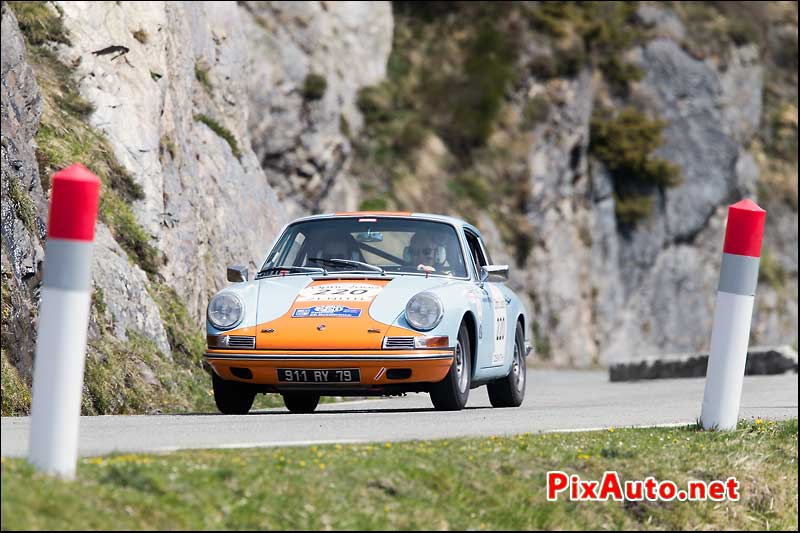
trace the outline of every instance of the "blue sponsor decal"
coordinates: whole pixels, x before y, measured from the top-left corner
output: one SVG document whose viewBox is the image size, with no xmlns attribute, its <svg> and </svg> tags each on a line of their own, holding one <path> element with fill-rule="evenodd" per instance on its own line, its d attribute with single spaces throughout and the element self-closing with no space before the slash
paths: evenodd
<svg viewBox="0 0 800 533">
<path fill-rule="evenodd" d="M 350 308 L 346 306 L 334 305 L 325 305 L 323 306 L 316 306 L 308 308 L 300 308 L 295 310 L 292 316 L 294 318 L 308 318 L 331 317 L 356 318 L 361 315 L 361 309 Z"/>
</svg>

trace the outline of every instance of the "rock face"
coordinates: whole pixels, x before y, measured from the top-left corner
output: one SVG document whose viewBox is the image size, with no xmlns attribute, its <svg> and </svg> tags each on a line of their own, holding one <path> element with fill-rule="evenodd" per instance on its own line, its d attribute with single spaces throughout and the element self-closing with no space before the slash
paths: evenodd
<svg viewBox="0 0 800 533">
<path fill-rule="evenodd" d="M 60 51 L 66 64 L 80 60 L 76 74 L 82 92 L 96 107 L 90 123 L 108 136 L 116 156 L 143 189 L 145 198 L 133 205 L 138 221 L 152 237 L 152 243 L 162 252 L 164 264 L 158 271 L 185 301 L 191 314 L 198 320 L 202 319 L 209 296 L 224 285 L 224 265 L 235 263 L 257 268 L 286 214 L 267 181 L 250 146 L 246 80 L 241 74 L 247 66 L 248 46 L 242 31 L 241 11 L 225 4 L 152 2 L 140 6 L 122 3 L 63 2 L 64 24 L 71 33 L 73 45 Z M 131 49 L 122 60 L 91 53 L 111 45 L 122 45 Z M 201 115 L 212 119 L 233 136 L 236 149 L 200 119 Z M 144 43 L 138 41 L 132 33 L 141 30 L 147 35 Z"/>
<path fill-rule="evenodd" d="M 55 6 L 72 44 L 52 45 L 62 63 L 70 66 L 82 97 L 94 106 L 89 125 L 106 136 L 117 160 L 143 190 L 143 198 L 131 204 L 136 219 L 160 254 L 157 277 L 175 290 L 200 328 L 209 296 L 225 285 L 225 264 L 244 264 L 258 269 L 281 225 L 291 217 L 322 208 L 355 209 L 359 190 L 346 169 L 351 148 L 346 134 L 358 131 L 363 121 L 355 106 L 357 89 L 381 81 L 391 47 L 392 19 L 389 3 L 232 3 L 152 2 L 143 4 L 75 2 L 55 2 Z M 35 321 L 43 258 L 48 199 L 39 180 L 34 141 L 42 111 L 42 100 L 14 14 L 3 4 L 3 99 L 2 198 L 4 323 L 3 346 L 14 346 L 8 356 L 24 377 L 30 374 L 35 343 Z M 105 224 L 98 223 L 93 265 L 94 313 L 88 334 L 94 339 L 107 327 L 121 340 L 131 331 L 143 334 L 169 359 L 170 346 L 159 309 L 150 294 L 148 277 L 115 241 Z M 306 77 L 313 73 L 324 79 L 326 86 L 317 97 L 305 90 Z M 123 55 L 95 53 L 111 46 L 127 48 Z"/>
<path fill-rule="evenodd" d="M 355 179 L 348 171 L 351 146 L 348 136 L 356 134 L 362 126 L 362 118 L 356 107 L 357 91 L 362 87 L 377 84 L 384 78 L 393 29 L 391 8 L 388 2 L 240 2 L 245 36 L 252 50 L 246 71 L 252 73 L 248 78 L 248 97 L 251 111 L 248 124 L 253 140 L 253 148 L 267 175 L 270 184 L 286 202 L 291 216 L 310 211 L 343 211 L 357 209 L 359 192 Z M 307 85 L 315 78 L 322 87 L 312 91 Z"/>
<path fill-rule="evenodd" d="M 666 352 L 686 352 L 708 349 L 727 206 L 745 197 L 755 198 L 759 169 L 748 148 L 760 126 L 764 71 L 754 45 L 733 49 L 724 69 L 709 61 L 694 60 L 672 40 L 659 37 L 630 52 L 630 59 L 645 72 L 641 81 L 633 85 L 631 98 L 666 122 L 662 145 L 655 153 L 681 168 L 682 184 L 659 192 L 651 215 L 631 230 L 617 227 L 612 180 L 601 163 L 587 156 L 589 125 L 599 81 L 587 70 L 570 80 L 533 81 L 531 92 L 557 96 L 558 105 L 544 124 L 537 126 L 529 160 L 531 196 L 528 216 L 534 231 L 534 246 L 521 272 L 511 272 L 511 284 L 526 295 L 535 320 L 534 330 L 540 355 L 559 364 L 583 366 L 621 361 Z M 754 339 L 766 345 L 796 339 L 797 212 L 784 204 L 763 204 L 768 211 L 764 249 L 778 255 L 788 279 L 785 287 L 760 286 L 753 328 Z M 648 11 L 644 12 L 660 25 L 656 35 L 676 36 L 684 32 L 677 17 Z M 498 241 L 499 233 L 489 217 L 482 217 L 479 224 L 489 240 Z M 511 262 L 510 256 L 495 246 L 492 252 L 497 262 Z"/>
<path fill-rule="evenodd" d="M 89 124 L 107 138 L 115 156 L 145 193 L 130 207 L 161 256 L 154 278 L 173 287 L 200 328 L 209 296 L 225 284 L 224 266 L 241 263 L 257 269 L 281 225 L 294 217 L 315 212 L 353 210 L 359 206 L 358 176 L 351 173 L 352 139 L 364 125 L 357 106 L 358 90 L 383 81 L 392 44 L 393 16 L 388 2 L 104 2 L 55 2 L 72 44 L 48 44 L 71 70 L 81 95 L 95 106 Z M 528 79 L 529 96 L 542 94 L 552 106 L 547 119 L 535 126 L 528 156 L 530 201 L 526 208 L 534 242 L 525 264 L 511 270 L 511 284 L 527 296 L 538 353 L 561 365 L 587 366 L 617 362 L 665 352 L 697 352 L 708 348 L 727 205 L 744 197 L 758 198 L 760 165 L 751 146 L 762 125 L 764 68 L 755 46 L 733 47 L 724 66 L 691 57 L 678 45 L 688 33 L 674 12 L 646 3 L 637 13 L 655 38 L 628 53 L 628 60 L 640 66 L 645 76 L 631 86 L 630 98 L 667 123 L 657 155 L 681 167 L 682 184 L 659 192 L 651 216 L 631 229 L 617 227 L 612 176 L 589 155 L 590 119 L 598 98 L 619 107 L 626 104 L 609 96 L 599 74 L 587 66 L 572 78 Z M 42 98 L 14 15 L 4 3 L 2 18 L 2 199 L 3 347 L 24 378 L 30 376 L 49 198 L 38 173 L 34 141 L 42 112 Z M 118 338 L 139 332 L 170 357 L 167 329 L 150 292 L 152 281 L 127 255 L 103 224 L 98 224 L 93 283 L 104 304 L 95 310 Z M 786 277 L 785 284 L 759 286 L 752 341 L 765 345 L 797 341 L 797 206 L 766 198 L 767 222 L 764 246 Z M 496 262 L 513 264 L 512 254 L 502 246 L 501 232 L 485 212 L 474 214 Z M 435 138 L 425 144 L 435 160 L 447 149 Z M 92 53 L 113 45 L 128 49 L 122 56 Z M 439 167 L 420 165 L 418 174 L 438 179 Z M 96 319 L 89 335 L 101 335 Z M 420 187 L 417 195 L 423 203 L 428 190 Z"/>
<path fill-rule="evenodd" d="M 35 310 L 38 304 L 38 288 L 42 278 L 41 265 L 44 258 L 43 242 L 45 229 L 42 220 L 46 220 L 46 209 L 32 141 L 37 129 L 41 115 L 41 95 L 32 70 L 27 63 L 25 45 L 14 14 L 3 4 L 2 11 L 2 143 L 0 166 L 2 173 L 2 283 L 3 297 L 9 299 L 8 318 L 5 303 L 3 307 L 3 345 L 19 346 L 17 352 L 7 354 L 25 376 L 30 376 L 35 335 Z"/>
<path fill-rule="evenodd" d="M 718 275 L 726 205 L 754 194 L 758 170 L 746 148 L 756 132 L 760 120 L 763 73 L 754 47 L 734 49 L 729 69 L 723 73 L 709 65 L 691 58 L 672 41 L 657 38 L 635 53 L 645 76 L 636 88 L 637 96 L 650 102 L 657 115 L 668 123 L 663 133 L 664 143 L 655 153 L 679 166 L 684 180 L 679 186 L 665 190 L 653 217 L 620 242 L 619 266 L 625 312 L 614 323 L 614 333 L 602 344 L 601 359 L 608 361 L 667 350 L 688 351 L 704 347 L 708 342 Z M 680 294 L 680 303 L 676 305 L 675 294 Z"/>
<path fill-rule="evenodd" d="M 92 268 L 92 276 L 95 294 L 102 299 L 102 305 L 94 312 L 103 314 L 90 323 L 90 335 L 99 335 L 99 331 L 92 331 L 98 320 L 111 326 L 115 337 L 126 340 L 129 330 L 146 334 L 163 354 L 170 358 L 171 350 L 159 309 L 147 291 L 148 281 L 144 271 L 130 263 L 125 252 L 116 242 L 107 227 L 99 222 L 96 229 Z"/>
</svg>

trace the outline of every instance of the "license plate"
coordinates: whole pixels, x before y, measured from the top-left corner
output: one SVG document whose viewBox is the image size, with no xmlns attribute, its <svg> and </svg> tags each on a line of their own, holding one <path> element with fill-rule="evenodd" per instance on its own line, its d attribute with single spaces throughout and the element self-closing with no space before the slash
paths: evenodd
<svg viewBox="0 0 800 533">
<path fill-rule="evenodd" d="M 359 369 L 281 369 L 277 369 L 279 381 L 289 383 L 348 383 L 360 381 L 360 373 Z"/>
</svg>

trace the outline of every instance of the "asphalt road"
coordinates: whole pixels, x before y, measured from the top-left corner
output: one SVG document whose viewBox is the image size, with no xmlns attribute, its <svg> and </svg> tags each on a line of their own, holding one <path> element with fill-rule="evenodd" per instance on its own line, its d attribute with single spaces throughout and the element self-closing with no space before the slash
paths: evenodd
<svg viewBox="0 0 800 533">
<path fill-rule="evenodd" d="M 609 383 L 606 371 L 559 371 L 529 370 L 526 397 L 522 407 L 514 409 L 492 409 L 484 387 L 472 390 L 466 410 L 458 412 L 438 412 L 433 409 L 427 394 L 410 394 L 405 397 L 321 405 L 314 414 L 291 414 L 283 408 L 260 411 L 241 416 L 206 414 L 140 416 L 102 416 L 81 418 L 79 452 L 83 457 L 118 452 L 157 452 L 191 448 L 236 448 L 378 441 L 394 441 L 516 434 L 534 432 L 637 426 L 692 424 L 699 417 L 705 380 L 698 378 L 644 381 L 629 383 Z M 798 416 L 798 374 L 791 373 L 778 376 L 745 376 L 740 418 L 784 419 Z M 2 456 L 25 456 L 27 452 L 29 418 L 2 418 L 0 435 Z"/>
</svg>

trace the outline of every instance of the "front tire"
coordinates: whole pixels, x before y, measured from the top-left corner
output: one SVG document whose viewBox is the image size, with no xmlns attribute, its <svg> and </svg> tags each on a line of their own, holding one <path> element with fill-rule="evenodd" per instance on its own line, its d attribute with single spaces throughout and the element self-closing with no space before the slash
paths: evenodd
<svg viewBox="0 0 800 533">
<path fill-rule="evenodd" d="M 489 399 L 492 406 L 497 408 L 510 407 L 518 407 L 522 404 L 525 393 L 526 371 L 526 357 L 524 343 L 524 333 L 522 324 L 518 322 L 516 328 L 514 350 L 514 357 L 509 375 L 502 379 L 487 385 Z"/>
<path fill-rule="evenodd" d="M 215 402 L 220 412 L 224 414 L 247 414 L 252 406 L 256 393 L 247 383 L 223 380 L 214 372 L 212 375 L 212 379 Z"/>
<path fill-rule="evenodd" d="M 459 331 L 453 363 L 446 377 L 440 382 L 434 384 L 430 391 L 431 400 L 436 410 L 460 410 L 464 408 L 469 396 L 471 376 L 471 349 L 470 340 L 466 324 L 462 322 Z"/>
<path fill-rule="evenodd" d="M 290 412 L 295 413 L 310 413 L 314 411 L 319 403 L 320 397 L 319 395 L 311 393 L 284 393 L 283 398 L 285 405 Z"/>
</svg>

